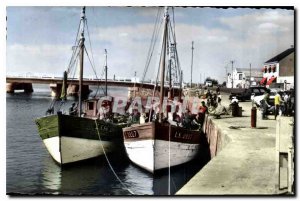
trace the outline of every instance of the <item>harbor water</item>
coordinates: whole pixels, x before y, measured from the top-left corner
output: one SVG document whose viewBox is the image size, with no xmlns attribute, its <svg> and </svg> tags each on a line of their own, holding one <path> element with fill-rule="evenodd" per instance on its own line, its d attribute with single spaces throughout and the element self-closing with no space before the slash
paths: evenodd
<svg viewBox="0 0 300 201">
<path fill-rule="evenodd" d="M 208 157 L 200 157 L 190 162 L 170 169 L 170 174 L 168 169 L 160 172 L 155 176 L 130 163 L 125 153 L 118 153 L 115 155 L 108 155 L 108 162 L 105 157 L 100 157 L 88 161 L 72 164 L 66 167 L 62 168 L 56 164 L 47 151 L 43 143 L 38 134 L 34 120 L 39 117 L 43 116 L 52 101 L 49 86 L 45 85 L 33 85 L 34 92 L 30 94 L 26 94 L 21 92 L 6 95 L 6 193 L 10 195 L 20 194 L 33 195 L 47 195 L 49 194 L 68 195 L 163 195 L 174 194 L 194 175 L 206 164 Z M 108 88 L 110 95 L 127 95 L 127 88 Z M 75 100 L 67 100 L 66 105 L 71 104 Z M 97 89 L 92 88 L 93 94 Z"/>
</svg>

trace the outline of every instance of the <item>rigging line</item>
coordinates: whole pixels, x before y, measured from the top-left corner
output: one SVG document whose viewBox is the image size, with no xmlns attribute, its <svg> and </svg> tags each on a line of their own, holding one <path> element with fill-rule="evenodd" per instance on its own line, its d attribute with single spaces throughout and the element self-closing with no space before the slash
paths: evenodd
<svg viewBox="0 0 300 201">
<path fill-rule="evenodd" d="M 77 51 L 76 55 L 71 62 L 67 72 L 67 74 L 70 74 L 74 67 L 74 66 L 78 59 L 78 55 L 80 54 L 80 51 Z"/>
<path fill-rule="evenodd" d="M 143 73 L 142 82 L 141 88 L 144 82 L 145 77 L 148 70 L 153 53 L 155 46 L 155 42 L 157 39 L 159 31 L 161 27 L 161 24 L 157 29 L 159 19 L 161 14 L 161 10 L 159 7 L 158 10 L 155 24 L 154 29 L 152 36 L 150 45 L 147 58 L 148 58 L 146 62 L 145 68 Z"/>
<path fill-rule="evenodd" d="M 175 43 L 176 43 L 176 39 L 175 30 L 175 20 L 174 7 L 172 7 L 172 15 L 174 30 L 174 35 L 173 35 Z"/>
<path fill-rule="evenodd" d="M 84 48 L 84 49 L 87 55 L 89 61 L 92 67 L 92 69 L 96 77 L 96 79 L 98 79 L 97 74 L 93 65 L 91 61 L 88 53 L 85 47 Z M 101 86 L 101 88 L 103 91 L 104 93 L 104 90 Z M 100 82 L 97 83 L 100 85 Z"/>
<path fill-rule="evenodd" d="M 69 81 L 70 84 L 74 83 L 75 78 L 74 80 L 75 77 L 76 69 L 75 67 L 74 70 L 72 78 L 70 82 Z M 79 57 L 78 56 L 80 52 L 78 52 L 76 57 L 74 58 L 76 58 L 73 63 L 73 64 L 71 65 L 76 66 L 74 65 L 78 63 L 78 59 Z M 68 72 L 69 75 L 71 72 Z"/>
<path fill-rule="evenodd" d="M 97 89 L 95 94 L 94 97 L 95 98 L 98 93 L 100 86 L 103 92 L 104 92 L 104 91 L 103 87 L 101 87 L 100 82 L 99 82 L 97 86 Z M 103 67 L 102 71 L 102 75 L 101 73 L 99 79 L 101 79 L 105 71 L 105 68 Z M 105 62 L 104 60 L 104 65 L 102 66 L 105 66 Z"/>
<path fill-rule="evenodd" d="M 156 80 L 155 78 L 155 83 L 151 99 L 151 106 L 154 106 L 152 104 L 154 97 L 156 89 L 158 86 L 158 79 L 160 72 L 160 64 L 157 71 Z M 149 117 L 150 117 L 152 116 L 152 108 L 150 111 Z M 161 59 L 161 53 L 160 55 L 160 61 Z M 149 118 L 149 122 L 150 122 L 150 118 Z"/>
<path fill-rule="evenodd" d="M 94 67 L 95 65 L 95 60 L 94 59 L 92 46 L 89 32 L 87 21 L 87 18 L 85 22 L 86 24 L 87 30 L 89 41 L 89 43 L 91 51 L 92 59 Z"/>
<path fill-rule="evenodd" d="M 178 75 L 180 71 L 179 65 L 177 68 L 177 64 L 176 59 L 178 58 L 176 53 L 177 49 L 176 46 L 176 42 L 174 38 L 174 34 L 173 36 L 174 49 L 175 51 L 174 52 L 175 60 L 174 58 L 175 62 L 175 73 L 176 81 L 178 81 L 177 78 L 178 80 Z M 173 33 L 174 33 L 172 28 L 170 25 L 170 32 Z"/>
<path fill-rule="evenodd" d="M 156 23 L 156 27 L 154 31 L 155 31 L 154 34 L 155 32 L 154 38 L 152 42 L 152 48 L 151 52 L 147 65 L 147 69 L 144 70 L 146 70 L 144 76 L 145 77 L 151 61 L 151 59 L 153 55 L 154 50 L 156 45 L 156 42 L 158 38 L 161 27 L 162 27 L 163 21 L 161 21 L 160 25 L 158 22 L 162 12 L 162 11 L 161 9 L 158 15 Z M 159 24 L 159 26 L 157 25 Z"/>
<path fill-rule="evenodd" d="M 169 134 L 168 132 L 169 136 L 169 144 L 168 142 L 169 149 L 168 164 L 169 164 L 168 173 L 168 195 L 170 195 L 170 175 L 171 177 L 170 172 L 170 157 L 171 159 L 170 152 L 170 146 L 171 132 L 171 123 L 169 126 Z"/>
<path fill-rule="evenodd" d="M 177 49 L 176 34 L 175 27 L 176 29 L 175 24 L 175 18 L 174 7 L 172 7 L 172 16 L 174 29 L 173 34 L 174 41 L 175 45 L 175 49 L 176 59 L 175 61 L 177 61 L 178 66 L 177 70 L 178 68 L 178 75 L 180 75 L 180 72 L 181 70 L 179 61 Z"/>
<path fill-rule="evenodd" d="M 75 49 L 73 51 L 69 64 L 67 69 L 67 73 L 69 73 L 71 66 L 72 68 L 72 63 L 74 59 L 75 58 L 76 58 L 75 54 L 76 56 L 76 52 L 78 52 L 78 45 L 76 46 L 74 46 L 71 48 L 75 47 Z"/>
<path fill-rule="evenodd" d="M 68 81 L 71 86 L 74 82 L 75 80 L 75 78 L 76 68 L 74 68 L 74 70 L 72 78 L 70 81 Z M 74 58 L 76 58 L 73 63 L 73 66 L 75 66 L 75 64 L 78 64 L 79 57 L 78 56 L 80 52 L 78 52 L 76 57 Z M 71 74 L 71 72 L 67 73 L 70 74 Z"/>
<path fill-rule="evenodd" d="M 95 98 L 98 93 L 100 87 L 104 93 L 104 90 L 102 86 L 100 84 L 100 80 L 98 84 L 97 87 L 97 89 L 95 95 L 94 96 Z M 103 66 L 102 73 L 100 75 L 99 79 L 101 79 L 103 76 L 105 72 L 105 68 Z M 105 66 L 105 65 L 106 64 L 102 65 Z M 105 61 L 104 62 L 105 64 Z M 97 78 L 97 75 L 96 76 Z"/>
<path fill-rule="evenodd" d="M 147 65 L 150 59 L 149 56 L 151 53 L 150 53 L 153 46 L 153 41 L 155 34 L 155 33 L 157 26 L 158 16 L 160 9 L 159 11 L 159 7 L 158 10 L 155 23 L 154 29 L 152 35 L 151 42 L 149 47 L 147 56 L 144 70 L 142 80 L 142 84 L 144 81 L 144 77 L 146 73 L 147 69 Z"/>
<path fill-rule="evenodd" d="M 51 101 L 50 105 L 47 110 L 45 114 L 46 116 L 49 109 L 50 111 L 53 107 L 53 111 L 54 111 L 54 107 L 55 103 L 57 100 L 57 98 L 55 98 Z"/>
<path fill-rule="evenodd" d="M 81 21 L 80 19 L 79 25 L 77 31 L 76 38 L 75 39 L 74 46 L 72 46 L 76 48 L 73 50 L 73 53 L 70 60 L 67 71 L 69 74 L 69 69 L 71 65 L 71 63 L 74 58 L 75 52 L 77 51 L 78 47 L 79 32 L 81 27 Z"/>
<path fill-rule="evenodd" d="M 99 130 L 98 126 L 97 119 L 95 119 L 95 123 L 97 132 L 100 142 L 104 155 L 109 166 L 113 173 L 117 179 L 121 184 L 130 194 L 134 195 L 134 194 L 120 179 L 114 170 L 107 156 L 106 152 L 102 143 L 102 141 Z"/>
<path fill-rule="evenodd" d="M 73 50 L 73 51 L 71 59 L 69 63 L 68 69 L 67 70 L 67 74 L 68 72 L 68 75 L 74 66 L 75 61 L 76 63 L 76 59 L 77 59 L 80 52 L 78 47 L 79 47 L 80 40 L 76 40 L 77 44 L 78 45 L 72 46 L 76 48 Z"/>
<path fill-rule="evenodd" d="M 157 40 L 159 31 L 157 31 L 157 34 L 155 40 Z M 150 64 L 150 61 L 149 61 L 146 72 L 147 72 L 148 68 Z M 162 24 L 161 22 L 159 29 L 157 30 L 160 30 L 162 25 Z M 153 52 L 152 50 L 151 56 L 152 58 Z M 158 78 L 158 74 L 156 80 L 157 83 Z M 158 70 L 161 68 L 159 66 Z M 154 46 L 153 49 L 154 51 Z M 160 57 L 161 59 L 161 54 Z M 159 58 L 159 60 L 160 60 L 160 59 Z M 159 72 L 160 71 L 158 71 L 158 72 Z M 144 75 L 144 77 L 145 77 L 145 76 Z M 143 79 L 144 79 L 144 78 L 143 77 Z M 141 86 L 142 88 L 142 85 Z"/>
</svg>

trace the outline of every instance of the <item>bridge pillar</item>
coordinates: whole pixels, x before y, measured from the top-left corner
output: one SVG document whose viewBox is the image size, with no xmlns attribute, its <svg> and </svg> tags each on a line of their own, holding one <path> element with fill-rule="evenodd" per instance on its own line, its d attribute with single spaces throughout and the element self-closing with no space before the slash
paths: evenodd
<svg viewBox="0 0 300 201">
<path fill-rule="evenodd" d="M 9 93 L 14 93 L 16 89 L 17 90 L 24 90 L 25 93 L 32 93 L 33 91 L 32 83 L 6 83 L 6 92 Z"/>
<path fill-rule="evenodd" d="M 62 88 L 62 84 L 57 84 L 51 83 L 50 86 L 51 91 L 51 95 L 52 97 L 56 97 L 56 98 L 60 97 Z"/>
<path fill-rule="evenodd" d="M 69 84 L 67 90 L 67 95 L 70 96 L 76 96 L 77 98 L 79 90 L 79 85 L 75 84 Z M 83 97 L 87 97 L 88 96 L 90 92 L 89 85 L 83 85 L 82 88 L 82 95 Z"/>
</svg>

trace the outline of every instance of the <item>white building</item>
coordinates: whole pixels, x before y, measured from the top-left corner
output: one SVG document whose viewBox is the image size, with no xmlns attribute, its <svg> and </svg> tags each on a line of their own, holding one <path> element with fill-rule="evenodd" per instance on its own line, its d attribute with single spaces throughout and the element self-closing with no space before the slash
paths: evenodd
<svg viewBox="0 0 300 201">
<path fill-rule="evenodd" d="M 233 72 L 233 77 L 229 72 L 227 79 L 227 88 L 243 88 L 247 88 L 251 86 L 255 86 L 258 85 L 259 82 L 263 76 L 262 77 L 262 72 L 258 69 L 251 69 L 250 71 L 250 68 L 235 68 Z M 232 86 L 233 83 L 233 87 Z"/>
<path fill-rule="evenodd" d="M 294 61 L 294 49 L 293 47 L 288 49 L 274 57 L 264 63 L 264 66 L 262 70 L 263 72 L 263 77 L 261 81 L 260 80 L 260 85 L 264 85 L 267 87 L 271 87 L 271 88 L 275 87 L 278 88 L 278 87 L 286 89 L 294 88 L 294 68 L 295 70 Z"/>
</svg>

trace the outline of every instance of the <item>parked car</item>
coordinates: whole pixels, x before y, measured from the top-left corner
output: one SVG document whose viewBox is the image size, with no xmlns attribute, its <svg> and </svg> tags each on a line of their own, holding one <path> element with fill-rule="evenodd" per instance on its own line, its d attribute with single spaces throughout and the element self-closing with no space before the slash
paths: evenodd
<svg viewBox="0 0 300 201">
<path fill-rule="evenodd" d="M 241 89 L 238 91 L 232 92 L 229 97 L 230 101 L 234 96 L 235 98 L 241 101 L 251 100 L 251 96 L 257 96 L 262 95 L 269 90 L 265 87 L 249 87 L 251 88 Z"/>
<path fill-rule="evenodd" d="M 261 99 L 262 101 L 264 97 L 264 93 L 263 95 L 256 95 L 258 96 L 253 95 L 251 98 L 251 99 L 257 107 L 260 107 L 261 105 Z M 270 90 L 269 103 L 269 105 L 274 106 L 274 98 L 276 94 L 276 91 L 274 90 Z"/>
</svg>

